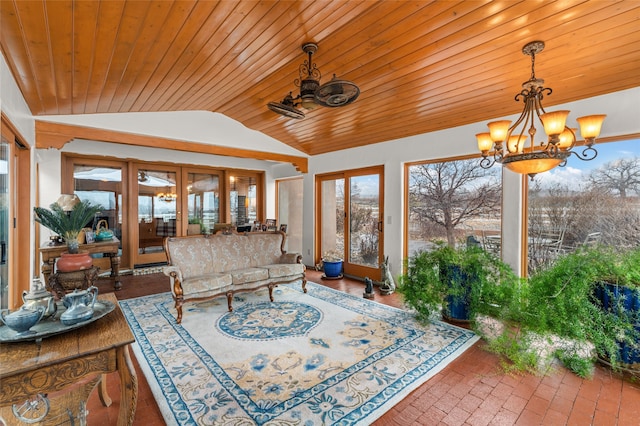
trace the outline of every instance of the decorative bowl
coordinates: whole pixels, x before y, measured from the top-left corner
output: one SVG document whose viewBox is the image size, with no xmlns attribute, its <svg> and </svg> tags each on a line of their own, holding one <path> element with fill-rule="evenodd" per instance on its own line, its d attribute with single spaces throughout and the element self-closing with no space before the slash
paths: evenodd
<svg viewBox="0 0 640 426">
<path fill-rule="evenodd" d="M 37 324 L 42 318 L 46 310 L 44 306 L 38 306 L 33 309 L 29 309 L 24 304 L 21 308 L 9 314 L 6 314 L 7 310 L 0 311 L 0 320 L 9 328 L 17 332 L 17 336 L 21 336 L 33 333 L 36 333 L 29 329 Z"/>
</svg>

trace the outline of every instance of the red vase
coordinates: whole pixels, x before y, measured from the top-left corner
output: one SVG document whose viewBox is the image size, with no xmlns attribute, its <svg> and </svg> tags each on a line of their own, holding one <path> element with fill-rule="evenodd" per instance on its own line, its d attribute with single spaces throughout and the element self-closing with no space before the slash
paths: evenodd
<svg viewBox="0 0 640 426">
<path fill-rule="evenodd" d="M 62 253 L 56 264 L 56 268 L 58 272 L 70 272 L 87 269 L 91 268 L 93 264 L 93 260 L 87 251 L 82 253 L 73 254 L 67 253 Z"/>
</svg>

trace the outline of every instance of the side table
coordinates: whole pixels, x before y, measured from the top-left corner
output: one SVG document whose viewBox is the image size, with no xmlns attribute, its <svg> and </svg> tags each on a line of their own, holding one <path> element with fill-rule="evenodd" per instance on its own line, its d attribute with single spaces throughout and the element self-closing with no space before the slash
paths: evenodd
<svg viewBox="0 0 640 426">
<path fill-rule="evenodd" d="M 110 258 L 111 268 L 111 277 L 114 283 L 114 289 L 119 290 L 123 287 L 120 279 L 119 270 L 120 262 L 119 247 L 120 241 L 115 237 L 109 241 L 104 241 L 87 244 L 83 244 L 79 246 L 79 251 L 85 251 L 91 254 L 96 254 L 100 253 L 105 255 Z M 44 281 L 48 286 L 50 275 L 54 272 L 55 262 L 60 255 L 68 250 L 65 244 L 57 244 L 51 245 L 47 244 L 39 248 L 42 259 L 41 271 L 44 277 Z"/>
<path fill-rule="evenodd" d="M 110 301 L 116 305 L 115 309 L 104 317 L 71 332 L 45 338 L 40 342 L 33 341 L 9 343 L 0 343 L 0 416 L 10 424 L 19 423 L 13 412 L 28 410 L 30 403 L 36 401 L 45 417 L 31 424 L 41 425 L 60 424 L 62 419 L 68 423 L 71 419 L 83 419 L 86 414 L 84 409 L 87 398 L 104 374 L 118 370 L 121 384 L 121 398 L 117 425 L 132 425 L 136 408 L 138 387 L 137 377 L 130 358 L 129 347 L 135 340 L 113 293 L 99 296 L 99 299 Z M 48 404 L 49 409 L 41 409 Z"/>
</svg>

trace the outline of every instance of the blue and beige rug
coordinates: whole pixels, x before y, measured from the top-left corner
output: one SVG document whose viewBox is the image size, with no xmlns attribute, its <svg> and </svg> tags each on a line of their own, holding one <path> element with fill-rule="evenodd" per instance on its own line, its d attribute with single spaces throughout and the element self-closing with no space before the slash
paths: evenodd
<svg viewBox="0 0 640 426">
<path fill-rule="evenodd" d="M 275 302 L 269 303 L 267 290 L 236 295 L 233 314 L 227 311 L 226 297 L 206 302 L 185 304 L 182 325 L 176 325 L 172 297 L 168 293 L 121 301 L 120 305 L 138 341 L 132 347 L 168 425 L 364 425 L 369 424 L 452 361 L 478 339 L 473 332 L 440 322 L 424 326 L 416 322 L 410 313 L 309 282 L 307 295 L 301 292 L 299 284 L 278 286 L 274 291 Z"/>
</svg>

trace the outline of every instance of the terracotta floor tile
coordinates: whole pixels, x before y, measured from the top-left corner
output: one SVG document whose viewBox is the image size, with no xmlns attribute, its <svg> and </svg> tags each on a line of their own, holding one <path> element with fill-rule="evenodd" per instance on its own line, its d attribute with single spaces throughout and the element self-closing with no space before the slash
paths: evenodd
<svg viewBox="0 0 640 426">
<path fill-rule="evenodd" d="M 519 426 L 528 426 L 541 425 L 544 417 L 542 414 L 526 409 L 522 411 L 515 424 Z"/>
<path fill-rule="evenodd" d="M 464 424 L 471 414 L 463 409 L 458 407 L 454 407 L 454 409 L 449 412 L 446 417 L 445 417 L 440 421 L 443 423 L 450 426 L 459 426 Z"/>
<path fill-rule="evenodd" d="M 474 411 L 466 421 L 467 424 L 474 426 L 484 426 L 489 425 L 491 421 L 495 416 L 498 413 L 491 410 L 482 409 L 480 407 Z"/>
<path fill-rule="evenodd" d="M 545 414 L 550 404 L 550 401 L 537 395 L 533 395 L 529 400 L 525 408 L 536 413 L 543 415 Z"/>
<path fill-rule="evenodd" d="M 546 413 L 542 423 L 545 425 L 563 425 L 567 423 L 569 417 L 567 413 L 561 413 L 557 411 L 549 409 Z"/>
<path fill-rule="evenodd" d="M 461 408 L 471 413 L 480 406 L 480 405 L 483 401 L 483 400 L 473 395 L 469 394 L 464 397 L 463 397 L 458 405 Z"/>
<path fill-rule="evenodd" d="M 490 425 L 501 426 L 511 426 L 515 424 L 519 416 L 519 415 L 508 410 L 503 409 L 498 412 L 496 416 L 491 420 Z"/>
<path fill-rule="evenodd" d="M 520 414 L 524 409 L 528 403 L 528 400 L 514 395 L 510 395 L 502 407 L 506 409 L 515 413 Z"/>
</svg>

